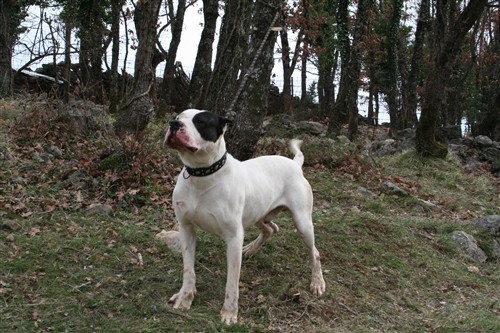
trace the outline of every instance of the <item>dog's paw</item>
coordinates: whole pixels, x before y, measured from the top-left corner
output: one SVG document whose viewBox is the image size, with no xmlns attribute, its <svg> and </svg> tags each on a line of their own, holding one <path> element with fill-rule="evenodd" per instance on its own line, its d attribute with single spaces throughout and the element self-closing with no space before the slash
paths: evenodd
<svg viewBox="0 0 500 333">
<path fill-rule="evenodd" d="M 326 284 L 323 278 L 321 277 L 317 278 L 313 278 L 313 279 L 310 286 L 312 294 L 316 296 L 320 296 L 325 292 L 326 288 Z"/>
<path fill-rule="evenodd" d="M 256 244 L 256 240 L 255 240 L 250 243 L 242 247 L 242 254 L 244 258 L 249 258 L 253 256 L 257 251 L 259 247 Z"/>
<path fill-rule="evenodd" d="M 224 306 L 221 311 L 221 321 L 227 325 L 230 325 L 238 323 L 237 322 L 237 316 L 238 312 L 236 308 L 236 310 L 229 310 Z"/>
<path fill-rule="evenodd" d="M 170 297 L 169 303 L 172 304 L 173 308 L 178 309 L 189 309 L 194 298 L 195 293 L 194 291 L 188 292 L 182 291 L 182 290 Z"/>
</svg>

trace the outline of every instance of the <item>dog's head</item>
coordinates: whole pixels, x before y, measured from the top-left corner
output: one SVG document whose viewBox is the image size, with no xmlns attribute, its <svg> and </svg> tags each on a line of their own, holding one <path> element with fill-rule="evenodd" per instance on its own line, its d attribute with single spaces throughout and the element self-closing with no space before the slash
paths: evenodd
<svg viewBox="0 0 500 333">
<path fill-rule="evenodd" d="M 165 143 L 170 147 L 176 150 L 181 154 L 193 155 L 199 152 L 210 152 L 219 144 L 224 133 L 227 128 L 227 124 L 231 122 L 229 119 L 208 111 L 193 109 L 187 109 L 178 115 L 175 119 L 171 121 L 165 137 Z"/>
</svg>

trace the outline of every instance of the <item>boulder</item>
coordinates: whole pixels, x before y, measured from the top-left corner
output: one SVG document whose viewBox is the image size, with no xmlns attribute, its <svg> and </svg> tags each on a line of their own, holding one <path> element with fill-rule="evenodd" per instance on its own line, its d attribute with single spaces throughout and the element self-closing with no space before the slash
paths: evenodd
<svg viewBox="0 0 500 333">
<path fill-rule="evenodd" d="M 455 244 L 457 249 L 459 253 L 468 258 L 469 258 L 478 263 L 484 263 L 487 259 L 486 255 L 481 248 L 478 247 L 477 242 L 473 236 L 463 231 L 455 231 L 451 233 L 451 238 Z"/>
<path fill-rule="evenodd" d="M 493 145 L 493 141 L 488 137 L 483 135 L 480 135 L 476 137 L 473 139 L 474 146 L 475 145 L 479 147 L 488 147 Z"/>
<path fill-rule="evenodd" d="M 21 226 L 17 221 L 9 219 L 5 219 L 0 222 L 0 228 L 1 230 L 10 231 L 16 231 L 22 228 L 21 227 Z"/>
<path fill-rule="evenodd" d="M 298 129 L 312 135 L 320 136 L 324 136 L 326 134 L 327 130 L 327 125 L 318 122 L 310 121 L 300 121 L 298 125 Z"/>
<path fill-rule="evenodd" d="M 489 215 L 491 216 L 487 216 L 476 219 L 471 221 L 471 224 L 480 229 L 484 230 L 488 232 L 492 235 L 498 237 L 500 237 L 500 215 Z"/>
<path fill-rule="evenodd" d="M 494 259 L 500 259 L 500 241 L 499 241 L 495 239 L 492 242 L 492 246 L 491 257 Z"/>
<path fill-rule="evenodd" d="M 408 196 L 409 194 L 404 190 L 395 184 L 389 181 L 385 181 L 382 185 L 385 191 L 389 194 L 393 194 L 399 196 Z"/>
<path fill-rule="evenodd" d="M 109 216 L 113 214 L 113 209 L 110 205 L 102 204 L 91 204 L 85 211 L 86 215 L 89 216 L 101 215 L 102 216 Z"/>
</svg>

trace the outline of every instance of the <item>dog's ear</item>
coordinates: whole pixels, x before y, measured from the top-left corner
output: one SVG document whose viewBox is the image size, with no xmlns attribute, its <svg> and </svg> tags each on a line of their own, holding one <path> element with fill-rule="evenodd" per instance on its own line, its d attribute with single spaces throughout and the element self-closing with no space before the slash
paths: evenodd
<svg viewBox="0 0 500 333">
<path fill-rule="evenodd" d="M 232 124 L 234 122 L 230 119 L 225 117 L 219 116 L 219 122 L 222 127 L 224 132 L 227 130 L 228 126 L 228 124 Z"/>
</svg>

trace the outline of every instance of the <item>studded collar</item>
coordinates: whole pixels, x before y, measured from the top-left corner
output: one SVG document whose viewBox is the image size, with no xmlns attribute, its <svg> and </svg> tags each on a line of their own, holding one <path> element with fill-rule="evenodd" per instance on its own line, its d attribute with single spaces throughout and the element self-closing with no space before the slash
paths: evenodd
<svg viewBox="0 0 500 333">
<path fill-rule="evenodd" d="M 227 159 L 227 152 L 225 152 L 221 158 L 217 161 L 208 167 L 198 168 L 192 168 L 187 166 L 186 165 L 183 173 L 183 177 L 186 179 L 190 177 L 191 176 L 199 177 L 203 177 L 208 176 L 216 172 L 222 168 L 225 164 Z M 187 175 L 185 174 L 187 171 Z"/>
</svg>

